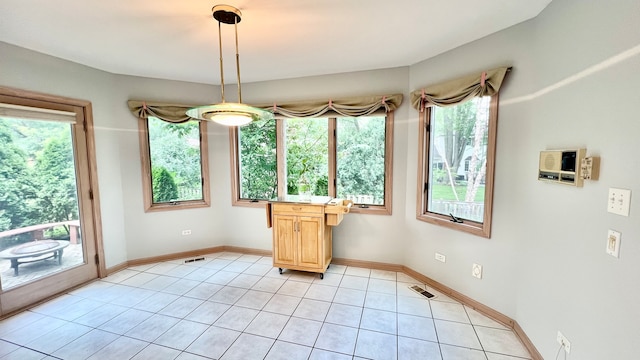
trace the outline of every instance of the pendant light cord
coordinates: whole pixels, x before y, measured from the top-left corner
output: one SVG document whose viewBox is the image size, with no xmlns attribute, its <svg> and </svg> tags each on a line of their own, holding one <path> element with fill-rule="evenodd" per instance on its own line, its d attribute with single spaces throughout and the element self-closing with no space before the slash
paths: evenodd
<svg viewBox="0 0 640 360">
<path fill-rule="evenodd" d="M 234 17 L 235 21 L 234 22 L 235 37 L 236 53 L 236 61 L 237 77 L 238 99 L 238 103 L 242 103 L 241 85 L 240 76 L 239 58 L 238 43 L 237 18 L 238 17 Z"/>
<path fill-rule="evenodd" d="M 221 98 L 223 104 L 225 101 L 224 88 L 224 84 L 223 63 L 222 43 L 221 36 L 221 23 L 222 22 L 218 21 L 218 25 L 219 45 L 219 57 L 220 55 L 219 61 L 220 67 L 221 89 Z"/>
</svg>

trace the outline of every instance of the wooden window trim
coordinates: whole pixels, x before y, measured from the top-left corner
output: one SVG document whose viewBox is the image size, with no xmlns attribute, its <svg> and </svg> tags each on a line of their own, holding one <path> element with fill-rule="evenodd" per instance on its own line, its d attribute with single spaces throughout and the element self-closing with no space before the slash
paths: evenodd
<svg viewBox="0 0 640 360">
<path fill-rule="evenodd" d="M 144 208 L 146 212 L 167 211 L 183 209 L 201 208 L 210 206 L 210 194 L 208 158 L 208 147 L 207 124 L 205 121 L 199 121 L 200 143 L 202 190 L 203 199 L 197 200 L 182 201 L 174 203 L 153 204 L 150 152 L 148 126 L 148 120 L 140 117 L 138 121 L 139 133 L 140 152 L 142 175 L 142 181 Z"/>
<path fill-rule="evenodd" d="M 96 258 L 96 275 L 89 276 L 93 278 L 107 276 L 102 228 L 100 198 L 96 154 L 95 134 L 93 118 L 92 105 L 90 101 L 42 93 L 26 90 L 0 86 L 0 102 L 31 107 L 76 112 L 76 123 L 72 128 L 72 138 L 75 143 L 74 156 L 77 160 L 76 167 L 81 160 L 86 166 L 86 171 L 76 172 L 78 176 L 76 180 L 77 184 L 79 206 L 84 208 L 80 213 L 85 244 L 83 249 L 85 261 L 92 261 Z M 0 315 L 5 315 L 23 308 L 27 303 L 37 301 L 47 296 L 52 287 L 60 287 L 60 291 L 91 279 L 75 273 L 73 269 L 64 270 L 66 279 L 62 285 L 59 281 L 52 285 L 46 280 L 40 283 L 45 285 L 35 289 L 29 285 L 0 291 Z M 6 294 L 12 294 L 10 298 L 6 298 Z"/>
<path fill-rule="evenodd" d="M 486 238 L 490 238 L 491 232 L 493 196 L 495 172 L 495 162 L 497 135 L 498 107 L 498 100 L 499 96 L 496 92 L 491 98 L 489 110 L 489 118 L 487 152 L 487 167 L 485 177 L 485 203 L 482 223 L 466 220 L 462 223 L 454 223 L 449 216 L 433 213 L 427 211 L 427 192 L 424 185 L 429 178 L 429 165 L 428 152 L 430 148 L 427 126 L 429 124 L 431 115 L 431 108 L 427 108 L 420 114 L 418 134 L 419 134 L 418 175 L 416 193 L 416 218 L 422 221 L 446 227 L 452 229 L 465 232 Z"/>
<path fill-rule="evenodd" d="M 358 213 L 380 215 L 392 215 L 392 192 L 393 186 L 392 182 L 393 160 L 394 118 L 394 111 L 385 114 L 386 119 L 385 130 L 385 184 L 384 205 L 370 205 L 366 207 L 352 207 L 350 213 Z M 239 154 L 238 131 L 237 127 L 231 127 L 229 132 L 231 176 L 232 206 L 263 208 L 268 201 L 264 200 L 257 200 L 240 199 L 239 174 Z M 278 182 L 278 194 L 286 192 L 286 168 L 284 142 L 284 127 L 282 121 L 276 120 L 276 149 L 278 178 L 283 180 Z M 336 157 L 336 139 L 334 135 L 337 124 L 336 116 L 331 116 L 329 120 L 328 128 L 329 134 L 328 142 L 329 146 L 328 164 L 329 170 L 329 195 L 335 197 L 336 189 L 334 182 L 337 170 Z"/>
</svg>

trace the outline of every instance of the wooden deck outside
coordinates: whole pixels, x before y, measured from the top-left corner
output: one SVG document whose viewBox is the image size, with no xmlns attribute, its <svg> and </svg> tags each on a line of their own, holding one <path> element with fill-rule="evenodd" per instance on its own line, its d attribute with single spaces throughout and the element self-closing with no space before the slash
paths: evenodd
<svg viewBox="0 0 640 360">
<path fill-rule="evenodd" d="M 60 266 L 57 259 L 51 259 L 30 263 L 20 265 L 19 275 L 15 277 L 14 271 L 11 267 L 11 260 L 0 260 L 0 277 L 2 284 L 2 289 L 6 290 L 51 274 L 57 272 L 79 265 L 83 263 L 83 253 L 81 244 L 70 244 L 64 251 Z"/>
</svg>

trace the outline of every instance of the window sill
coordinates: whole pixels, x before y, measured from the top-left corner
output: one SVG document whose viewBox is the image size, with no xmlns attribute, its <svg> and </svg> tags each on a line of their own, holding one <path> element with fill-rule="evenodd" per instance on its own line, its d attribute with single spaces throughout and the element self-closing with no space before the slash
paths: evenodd
<svg viewBox="0 0 640 360">
<path fill-rule="evenodd" d="M 383 206 L 371 206 L 363 208 L 358 206 L 359 205 L 355 205 L 350 208 L 350 213 L 364 214 L 377 215 L 391 215 L 391 210 Z M 254 201 L 243 199 L 239 200 L 235 200 L 232 204 L 232 206 L 248 207 L 253 208 L 263 208 L 269 202 L 265 200 Z"/>
<path fill-rule="evenodd" d="M 198 201 L 186 201 L 171 203 L 153 204 L 145 209 L 145 212 L 152 212 L 167 211 L 198 208 L 210 207 L 210 203 L 202 200 Z"/>
<path fill-rule="evenodd" d="M 455 230 L 486 238 L 490 238 L 490 227 L 482 223 L 475 222 L 468 220 L 463 220 L 463 223 L 459 223 L 451 222 L 451 217 L 433 213 L 425 213 L 416 215 L 417 220 L 449 228 Z"/>
<path fill-rule="evenodd" d="M 268 201 L 264 200 L 253 200 L 242 199 L 238 200 L 235 200 L 232 202 L 232 206 L 248 207 L 253 208 L 264 208 L 267 203 L 268 205 Z"/>
</svg>

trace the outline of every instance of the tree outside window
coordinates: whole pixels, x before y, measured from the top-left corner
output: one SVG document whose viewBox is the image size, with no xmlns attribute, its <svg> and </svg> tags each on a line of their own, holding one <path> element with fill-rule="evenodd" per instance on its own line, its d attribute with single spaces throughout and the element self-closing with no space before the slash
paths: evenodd
<svg viewBox="0 0 640 360">
<path fill-rule="evenodd" d="M 143 156 L 144 174 L 148 174 L 143 180 L 147 211 L 161 209 L 208 206 L 209 201 L 208 188 L 208 175 L 206 171 L 206 137 L 206 124 L 193 120 L 182 123 L 171 123 L 153 117 L 146 119 L 141 119 L 144 132 L 141 136 L 141 148 L 144 154 L 149 154 L 147 158 Z"/>
<path fill-rule="evenodd" d="M 497 95 L 492 96 L 475 97 L 468 101 L 456 105 L 445 107 L 433 106 L 425 110 L 421 123 L 424 133 L 421 139 L 421 148 L 424 149 L 422 182 L 423 186 L 422 208 L 418 215 L 418 219 L 450 226 L 460 225 L 459 229 L 488 237 L 487 204 L 490 204 L 492 183 L 488 181 L 488 174 L 492 177 L 495 151 L 495 140 L 497 117 Z"/>
<path fill-rule="evenodd" d="M 384 205 L 385 196 L 385 157 L 386 153 L 384 145 L 385 141 L 385 116 L 377 117 L 343 118 L 337 118 L 337 191 L 338 197 L 352 200 L 359 205 Z"/>
<path fill-rule="evenodd" d="M 393 113 L 379 116 L 355 117 L 282 119 L 257 122 L 250 125 L 232 130 L 232 147 L 235 171 L 234 179 L 236 198 L 234 204 L 248 206 L 285 195 L 296 195 L 308 189 L 313 195 L 329 196 L 353 200 L 356 205 L 355 212 L 390 213 L 390 186 Z M 275 139 L 281 139 L 279 144 Z"/>
<path fill-rule="evenodd" d="M 270 119 L 254 122 L 239 129 L 238 136 L 240 145 L 238 150 L 239 154 L 240 192 L 240 198 L 245 199 L 271 199 L 277 196 L 277 171 L 276 148 L 276 119 Z"/>
<path fill-rule="evenodd" d="M 428 211 L 446 215 L 452 214 L 457 217 L 482 223 L 484 212 L 484 177 L 486 172 L 489 104 L 490 97 L 474 98 L 474 99 L 453 107 L 433 107 L 431 113 L 431 145 L 430 162 L 438 165 L 439 170 L 429 173 L 429 182 Z M 466 165 L 464 159 L 470 158 Z"/>
</svg>

